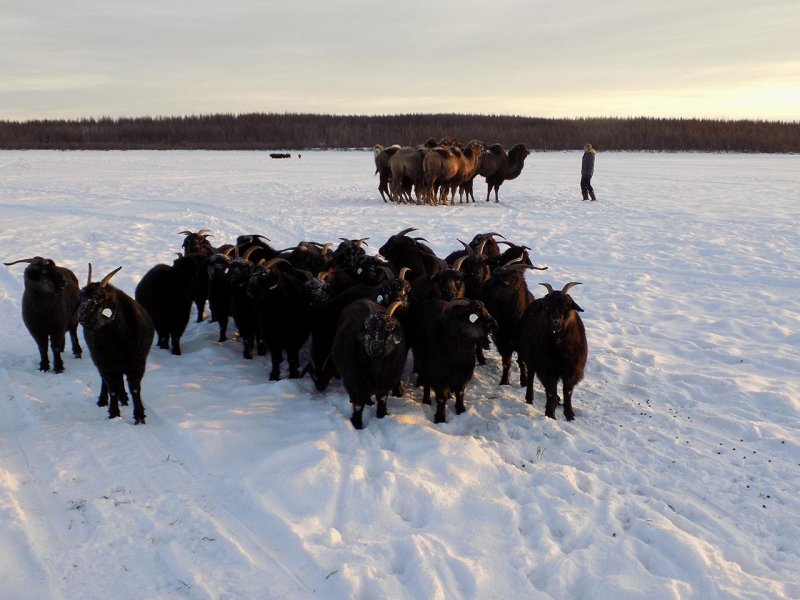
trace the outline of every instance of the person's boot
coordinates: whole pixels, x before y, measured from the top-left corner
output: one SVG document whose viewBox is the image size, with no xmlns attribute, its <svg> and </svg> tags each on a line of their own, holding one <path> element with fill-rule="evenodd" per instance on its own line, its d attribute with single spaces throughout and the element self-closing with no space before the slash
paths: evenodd
<svg viewBox="0 0 800 600">
<path fill-rule="evenodd" d="M 596 201 L 596 197 L 593 191 L 592 191 L 590 192 L 589 192 L 591 197 L 591 201 Z"/>
</svg>

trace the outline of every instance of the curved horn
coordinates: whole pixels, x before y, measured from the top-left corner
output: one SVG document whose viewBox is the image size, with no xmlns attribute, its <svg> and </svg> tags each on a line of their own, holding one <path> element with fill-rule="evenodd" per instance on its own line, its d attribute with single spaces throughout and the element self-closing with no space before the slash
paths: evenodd
<svg viewBox="0 0 800 600">
<path fill-rule="evenodd" d="M 387 277 L 387 281 L 392 281 L 395 279 L 395 275 L 393 271 L 388 267 L 384 265 L 378 265 L 378 269 L 379 269 L 385 272 Z"/>
<path fill-rule="evenodd" d="M 405 280 L 405 276 L 407 272 L 411 271 L 412 269 L 408 267 L 402 267 L 400 270 L 399 276 L 398 276 L 400 280 Z"/>
<path fill-rule="evenodd" d="M 486 243 L 488 242 L 488 239 L 484 239 L 479 245 L 476 254 L 479 256 L 483 256 Z"/>
<path fill-rule="evenodd" d="M 268 238 L 260 234 L 256 234 L 252 237 L 260 238 L 266 241 L 272 241 Z"/>
<path fill-rule="evenodd" d="M 540 267 L 538 266 L 530 265 L 530 268 L 536 270 L 546 270 L 550 267 L 546 266 Z"/>
<path fill-rule="evenodd" d="M 414 241 L 423 241 L 427 243 L 429 243 L 429 242 L 426 238 L 422 237 L 413 237 Z"/>
<path fill-rule="evenodd" d="M 548 291 L 548 293 L 553 293 L 554 290 L 553 289 L 551 285 L 547 283 L 541 283 L 540 281 L 540 285 L 544 286 Z"/>
<path fill-rule="evenodd" d="M 222 254 L 230 258 L 231 254 L 232 252 L 233 254 L 234 250 L 238 250 L 238 246 L 231 246 L 231 247 L 225 250 Z"/>
<path fill-rule="evenodd" d="M 121 266 L 116 269 L 112 271 L 103 278 L 100 283 L 99 288 L 103 288 L 108 284 L 110 280 L 117 272 L 121 270 L 122 266 Z"/>
<path fill-rule="evenodd" d="M 577 285 L 581 285 L 583 283 L 581 282 L 569 282 L 563 287 L 562 292 L 563 294 L 567 294 L 569 290 L 573 287 Z"/>
<path fill-rule="evenodd" d="M 249 248 L 242 254 L 241 258 L 244 260 L 249 260 L 249 258 L 255 251 L 262 250 L 262 249 L 257 246 L 253 246 Z"/>
<path fill-rule="evenodd" d="M 203 228 L 198 231 L 197 234 L 199 236 L 207 235 L 207 233 L 209 230 Z M 212 235 L 211 237 L 213 237 Z"/>
<path fill-rule="evenodd" d="M 321 281 L 324 282 L 326 278 L 330 276 L 331 273 L 328 271 L 322 271 L 317 274 L 316 278 Z"/>
<path fill-rule="evenodd" d="M 457 239 L 465 248 L 468 254 L 468 255 L 473 256 L 475 255 L 474 249 L 469 245 L 461 240 L 457 238 Z"/>
<path fill-rule="evenodd" d="M 357 240 L 353 240 L 353 241 L 356 245 L 360 247 L 362 243 L 366 245 L 369 245 L 365 242 L 370 238 L 368 237 L 364 238 L 358 239 Z"/>
<path fill-rule="evenodd" d="M 92 264 L 90 263 L 88 263 L 88 270 L 87 287 L 90 283 L 91 285 L 92 271 Z"/>
<path fill-rule="evenodd" d="M 397 308 L 403 305 L 405 305 L 405 302 L 401 300 L 396 300 L 388 307 L 387 312 L 387 316 L 388 318 L 392 318 L 394 313 Z"/>
<path fill-rule="evenodd" d="M 455 298 L 449 302 L 445 305 L 444 310 L 447 310 L 456 306 L 469 306 L 472 301 L 465 298 Z"/>
<path fill-rule="evenodd" d="M 453 269 L 456 271 L 460 271 L 461 267 L 463 263 L 468 257 L 468 255 L 465 255 L 460 257 L 455 261 L 453 265 Z"/>
<path fill-rule="evenodd" d="M 3 264 L 7 266 L 9 266 L 20 263 L 31 263 L 35 262 L 35 257 L 33 258 L 21 259 L 10 262 L 4 262 Z"/>
<path fill-rule="evenodd" d="M 503 265 L 501 266 L 505 267 L 508 267 L 523 260 L 523 259 L 522 255 L 510 260 Z"/>
<path fill-rule="evenodd" d="M 504 240 L 506 239 L 502 234 L 495 232 L 488 232 L 484 234 L 485 236 L 490 237 L 498 236 Z"/>
<path fill-rule="evenodd" d="M 288 251 L 292 251 L 299 248 L 299 246 L 294 246 L 292 247 L 288 247 L 280 250 L 276 250 L 277 254 L 281 254 Z"/>
<path fill-rule="evenodd" d="M 271 268 L 275 265 L 279 263 L 285 263 L 290 264 L 288 260 L 278 257 L 276 257 L 262 263 L 265 268 Z"/>
<path fill-rule="evenodd" d="M 188 235 L 192 234 L 192 232 L 188 230 L 186 230 L 178 232 L 178 234 L 184 235 Z"/>
<path fill-rule="evenodd" d="M 416 231 L 418 229 L 414 227 L 410 227 L 401 231 L 396 234 L 398 236 L 404 236 L 408 233 L 412 231 Z"/>
</svg>

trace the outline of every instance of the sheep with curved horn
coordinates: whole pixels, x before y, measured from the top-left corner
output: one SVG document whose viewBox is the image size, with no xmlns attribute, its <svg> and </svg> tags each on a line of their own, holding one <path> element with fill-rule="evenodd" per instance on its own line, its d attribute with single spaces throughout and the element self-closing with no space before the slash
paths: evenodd
<svg viewBox="0 0 800 600">
<path fill-rule="evenodd" d="M 77 336 L 79 293 L 78 279 L 72 271 L 64 267 L 57 266 L 53 260 L 37 256 L 3 263 L 7 266 L 23 263 L 27 263 L 24 273 L 24 289 L 22 299 L 22 314 L 23 322 L 36 343 L 40 356 L 39 371 L 49 371 L 51 365 L 48 354 L 48 342 L 53 355 L 53 367 L 55 374 L 65 371 L 61 355 L 64 351 L 66 334 L 69 331 L 73 355 L 77 358 L 82 357 L 82 350 Z"/>
<path fill-rule="evenodd" d="M 578 313 L 583 311 L 567 292 L 579 283 L 570 281 L 558 292 L 550 284 L 540 283 L 548 291 L 547 295 L 534 301 L 525 312 L 520 327 L 519 355 L 527 367 L 526 392 L 526 402 L 532 404 L 534 396 L 533 377 L 537 377 L 544 387 L 546 396 L 545 416 L 555 419 L 555 410 L 559 402 L 557 390 L 558 382 L 562 382 L 564 416 L 568 420 L 573 420 L 575 415 L 572 405 L 573 388 L 582 380 L 588 355 L 588 344 L 583 323 Z"/>
<path fill-rule="evenodd" d="M 109 283 L 111 279 L 122 267 L 109 272 L 100 282 L 92 283 L 92 268 L 90 262 L 86 286 L 80 292 L 79 318 L 91 356 L 102 380 L 98 406 L 108 406 L 109 418 L 120 417 L 119 404 L 128 405 L 123 378 L 127 378 L 128 387 L 133 403 L 134 424 L 145 424 L 145 413 L 141 395 L 141 383 L 146 367 L 146 361 L 154 336 L 154 325 L 146 309 L 125 293 Z"/>
</svg>

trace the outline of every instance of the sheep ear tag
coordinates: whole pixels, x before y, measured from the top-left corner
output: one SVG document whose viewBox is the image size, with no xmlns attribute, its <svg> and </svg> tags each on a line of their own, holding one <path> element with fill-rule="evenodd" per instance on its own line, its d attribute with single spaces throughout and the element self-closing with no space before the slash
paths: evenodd
<svg viewBox="0 0 800 600">
<path fill-rule="evenodd" d="M 101 312 L 102 315 L 107 318 L 111 318 L 113 314 L 112 310 L 109 308 L 104 308 Z"/>
<path fill-rule="evenodd" d="M 383 302 L 384 298 L 382 294 L 379 294 L 376 299 L 376 302 L 380 304 L 381 303 Z"/>
<path fill-rule="evenodd" d="M 470 314 L 468 318 L 470 322 L 474 324 L 479 318 L 479 317 L 477 314 L 473 313 L 471 314 Z"/>
</svg>

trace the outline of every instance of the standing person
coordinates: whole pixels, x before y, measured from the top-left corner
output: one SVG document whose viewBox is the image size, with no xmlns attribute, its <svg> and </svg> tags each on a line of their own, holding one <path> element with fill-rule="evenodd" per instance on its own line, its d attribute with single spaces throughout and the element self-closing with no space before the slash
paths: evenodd
<svg viewBox="0 0 800 600">
<path fill-rule="evenodd" d="M 592 201 L 596 201 L 596 197 L 591 183 L 591 179 L 593 175 L 596 151 L 589 142 L 584 145 L 584 153 L 582 158 L 581 177 L 580 183 L 582 196 L 584 201 L 588 200 L 590 196 Z"/>
</svg>

